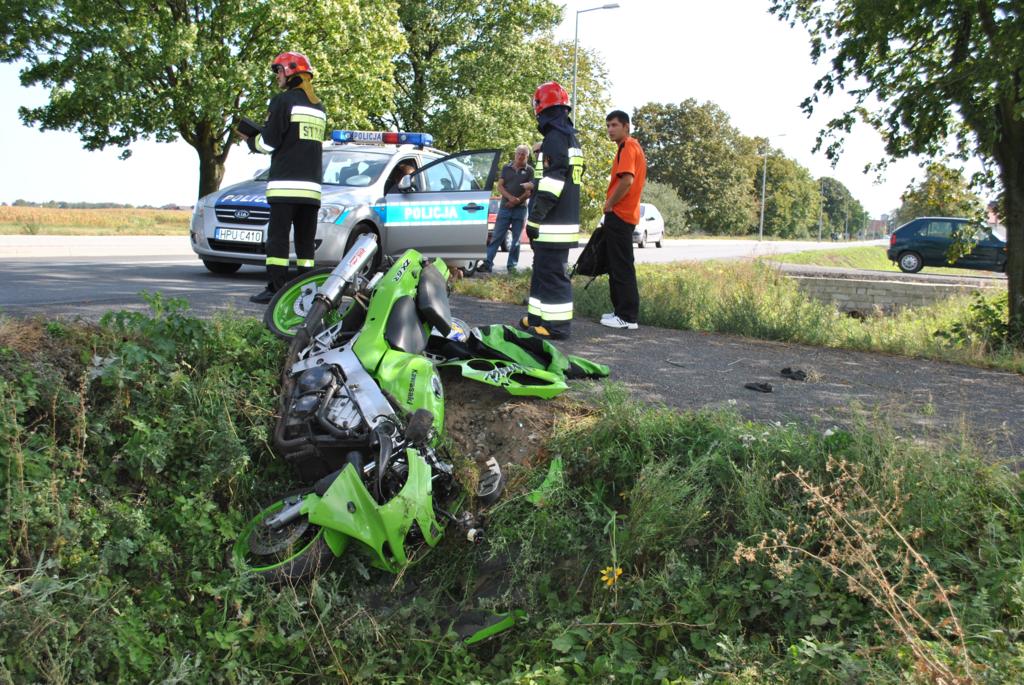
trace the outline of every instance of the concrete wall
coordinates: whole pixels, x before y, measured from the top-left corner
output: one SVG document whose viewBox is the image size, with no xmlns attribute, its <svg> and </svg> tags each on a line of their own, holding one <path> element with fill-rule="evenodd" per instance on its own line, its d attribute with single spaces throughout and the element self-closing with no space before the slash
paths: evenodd
<svg viewBox="0 0 1024 685">
<path fill-rule="evenodd" d="M 991 285 L 978 285 L 943 283 L 913 282 L 894 280 L 885 280 L 799 276 L 795 277 L 801 289 L 809 296 L 824 302 L 835 304 L 840 311 L 869 313 L 878 309 L 888 312 L 896 308 L 929 305 L 952 296 L 997 288 L 1005 288 L 1005 282 L 996 281 Z"/>
</svg>

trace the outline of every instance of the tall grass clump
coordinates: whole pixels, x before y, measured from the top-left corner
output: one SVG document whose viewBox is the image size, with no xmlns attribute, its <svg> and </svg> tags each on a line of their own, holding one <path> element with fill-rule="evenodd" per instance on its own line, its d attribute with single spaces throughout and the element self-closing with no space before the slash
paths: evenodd
<svg viewBox="0 0 1024 685">
<path fill-rule="evenodd" d="M 551 447 L 567 461 L 566 486 L 539 511 L 522 501 L 499 508 L 500 535 L 493 544 L 518 551 L 510 585 L 521 603 L 545 618 L 534 625 L 549 642 L 539 640 L 517 655 L 520 662 L 557 666 L 584 682 L 608 682 L 634 669 L 641 681 L 686 682 L 696 674 L 712 672 L 727 682 L 1010 682 L 1024 675 L 1017 643 L 1022 627 L 1024 514 L 1019 477 L 956 448 L 918 449 L 880 432 L 810 434 L 795 427 L 749 424 L 727 414 L 679 414 L 640 408 L 613 391 L 592 415 L 565 428 Z M 822 512 L 827 508 L 842 514 L 825 523 Z"/>
<path fill-rule="evenodd" d="M 901 309 L 890 315 L 877 314 L 859 320 L 841 314 L 832 306 L 807 297 L 799 288 L 797 281 L 770 265 L 757 261 L 699 262 L 636 265 L 641 300 L 640 321 L 642 325 L 740 335 L 753 338 L 923 357 L 1004 369 L 1024 374 L 1024 354 L 991 332 L 1005 330 L 1008 313 L 1005 294 L 997 293 L 953 297 L 926 307 Z M 529 272 L 506 277 L 462 280 L 457 286 L 458 293 L 518 304 L 529 289 Z M 611 309 L 606 276 L 590 281 L 581 277 L 574 281 L 575 317 L 595 319 Z"/>
</svg>

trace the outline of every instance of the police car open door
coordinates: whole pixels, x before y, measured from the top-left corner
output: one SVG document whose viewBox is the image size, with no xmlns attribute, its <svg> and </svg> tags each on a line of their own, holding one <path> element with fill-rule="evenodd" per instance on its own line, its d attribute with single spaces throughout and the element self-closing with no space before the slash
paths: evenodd
<svg viewBox="0 0 1024 685">
<path fill-rule="evenodd" d="M 431 162 L 410 176 L 412 185 L 402 190 L 403 182 L 386 195 L 384 221 L 386 233 L 386 249 L 391 254 L 400 254 L 408 248 L 421 250 L 425 256 L 465 259 L 479 259 L 485 257 L 489 201 L 498 170 L 500 150 L 477 150 L 457 153 Z M 424 240 L 423 236 L 430 234 L 430 240 Z M 428 243 L 434 247 L 423 248 Z"/>
</svg>

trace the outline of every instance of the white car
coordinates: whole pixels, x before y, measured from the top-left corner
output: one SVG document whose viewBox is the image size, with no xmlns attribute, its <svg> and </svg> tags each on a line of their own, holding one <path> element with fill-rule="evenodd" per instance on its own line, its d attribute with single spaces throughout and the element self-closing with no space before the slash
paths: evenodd
<svg viewBox="0 0 1024 685">
<path fill-rule="evenodd" d="M 381 245 L 379 253 L 396 257 L 412 247 L 427 257 L 439 257 L 470 270 L 485 256 L 489 198 L 497 173 L 500 150 L 476 150 L 449 155 L 432 147 L 430 134 L 383 132 L 334 131 L 332 141 L 324 142 L 322 196 L 315 241 L 317 266 L 335 265 L 360 234 L 375 233 Z M 209 271 L 219 274 L 235 273 L 243 264 L 263 265 L 270 208 L 265 196 L 267 172 L 203 197 L 196 204 L 189 229 L 192 248 Z M 400 164 L 411 164 L 416 171 L 403 177 Z M 290 247 L 290 259 L 295 259 L 293 243 Z"/>
<path fill-rule="evenodd" d="M 633 231 L 633 242 L 640 248 L 644 248 L 648 243 L 652 242 L 661 249 L 664 236 L 664 220 L 657 208 L 651 203 L 640 203 L 640 222 Z"/>
</svg>

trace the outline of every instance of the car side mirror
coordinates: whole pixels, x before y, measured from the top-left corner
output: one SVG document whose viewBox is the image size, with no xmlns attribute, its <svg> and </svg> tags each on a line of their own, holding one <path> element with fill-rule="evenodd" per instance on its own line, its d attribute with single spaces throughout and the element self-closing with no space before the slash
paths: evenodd
<svg viewBox="0 0 1024 685">
<path fill-rule="evenodd" d="M 407 192 L 413 189 L 413 187 L 411 175 L 405 175 L 398 181 L 397 185 L 397 189 L 402 192 Z"/>
</svg>

